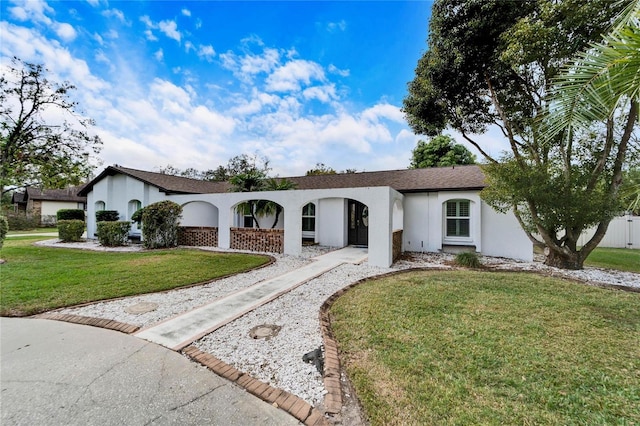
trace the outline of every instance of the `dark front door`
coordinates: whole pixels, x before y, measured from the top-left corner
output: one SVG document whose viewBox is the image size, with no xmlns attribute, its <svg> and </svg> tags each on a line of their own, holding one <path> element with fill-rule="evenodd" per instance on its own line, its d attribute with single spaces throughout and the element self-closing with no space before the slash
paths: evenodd
<svg viewBox="0 0 640 426">
<path fill-rule="evenodd" d="M 368 246 L 368 228 L 369 220 L 368 207 L 360 202 L 353 200 L 348 200 L 348 219 L 349 223 L 348 244 L 362 246 Z"/>
</svg>

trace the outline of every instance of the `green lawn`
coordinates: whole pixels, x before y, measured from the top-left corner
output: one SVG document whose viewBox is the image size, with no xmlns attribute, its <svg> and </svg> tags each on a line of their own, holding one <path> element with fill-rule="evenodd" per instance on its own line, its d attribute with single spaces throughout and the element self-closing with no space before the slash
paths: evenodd
<svg viewBox="0 0 640 426">
<path fill-rule="evenodd" d="M 343 363 L 372 425 L 400 424 L 405 425 L 481 425 L 640 424 L 640 294 L 592 287 L 534 274 L 458 271 L 409 272 L 363 283 L 339 298 L 331 309 L 333 329 L 337 338 Z"/>
<path fill-rule="evenodd" d="M 33 314 L 56 308 L 87 302 L 170 289 L 211 280 L 215 278 L 248 270 L 269 262 L 268 256 L 230 253 L 218 253 L 189 249 L 158 250 L 136 253 L 99 252 L 82 250 L 40 247 L 31 243 L 43 237 L 20 237 L 5 240 L 4 246 L 0 251 L 0 257 L 8 262 L 0 266 L 0 316 L 19 316 Z"/>
<path fill-rule="evenodd" d="M 603 248 L 596 248 L 589 256 L 585 262 L 585 266 L 589 266 L 627 271 L 640 273 L 640 249 L 625 249 Z"/>
<path fill-rule="evenodd" d="M 12 230 L 8 231 L 7 236 L 10 237 L 13 235 L 31 234 L 44 233 L 49 233 L 56 232 L 59 230 L 55 227 L 50 227 L 46 228 L 39 228 L 28 230 Z"/>
</svg>

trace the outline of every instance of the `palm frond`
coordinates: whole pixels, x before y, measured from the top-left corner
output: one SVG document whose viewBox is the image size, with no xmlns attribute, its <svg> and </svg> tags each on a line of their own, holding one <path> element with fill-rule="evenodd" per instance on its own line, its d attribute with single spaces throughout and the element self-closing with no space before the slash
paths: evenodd
<svg viewBox="0 0 640 426">
<path fill-rule="evenodd" d="M 621 103 L 631 99 L 640 100 L 640 0 L 636 0 L 617 21 L 611 33 L 604 37 L 601 43 L 592 44 L 588 50 L 579 54 L 577 58 L 566 66 L 561 74 L 554 82 L 548 108 L 547 118 L 542 136 L 544 140 L 550 140 L 565 130 L 570 131 L 577 128 L 585 128 L 595 121 L 602 121 L 611 116 Z"/>
</svg>

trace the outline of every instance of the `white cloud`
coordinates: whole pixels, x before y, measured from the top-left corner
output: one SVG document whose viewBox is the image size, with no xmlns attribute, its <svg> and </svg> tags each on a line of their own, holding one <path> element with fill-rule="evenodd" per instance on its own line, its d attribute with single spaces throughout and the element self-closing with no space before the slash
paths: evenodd
<svg viewBox="0 0 640 426">
<path fill-rule="evenodd" d="M 203 59 L 209 62 L 212 62 L 213 58 L 214 58 L 216 53 L 212 45 L 200 45 L 198 49 L 197 55 L 202 59 Z"/>
<path fill-rule="evenodd" d="M 191 11 L 189 9 L 185 8 L 184 7 L 181 11 L 182 15 L 185 16 L 190 17 L 191 15 Z"/>
<path fill-rule="evenodd" d="M 63 40 L 68 42 L 72 41 L 76 38 L 77 34 L 74 28 L 70 24 L 64 23 L 60 23 L 55 26 L 55 31 L 58 36 Z"/>
<path fill-rule="evenodd" d="M 232 71 L 235 77 L 244 82 L 251 82 L 254 76 L 261 73 L 270 73 L 280 62 L 280 51 L 276 49 L 266 48 L 260 55 L 249 52 L 240 56 L 231 51 L 221 54 L 222 67 Z"/>
<path fill-rule="evenodd" d="M 99 6 L 100 2 L 100 0 L 86 0 L 91 6 L 95 7 Z"/>
<path fill-rule="evenodd" d="M 340 31 L 345 31 L 347 27 L 347 24 L 345 20 L 342 20 L 338 22 L 329 22 L 326 27 L 329 32 L 332 33 Z"/>
<path fill-rule="evenodd" d="M 328 70 L 330 73 L 339 75 L 343 77 L 346 77 L 350 75 L 350 71 L 349 69 L 343 70 L 340 69 L 335 66 L 336 65 L 330 64 L 328 68 Z"/>
<path fill-rule="evenodd" d="M 153 28 L 155 27 L 153 23 L 150 19 L 148 15 L 144 15 L 139 18 L 139 19 L 141 22 L 145 24 L 147 28 Z"/>
<path fill-rule="evenodd" d="M 362 118 L 372 122 L 378 122 L 382 119 L 394 121 L 400 123 L 404 123 L 404 116 L 402 112 L 399 107 L 386 103 L 381 104 L 377 104 L 372 107 L 367 109 L 362 112 Z"/>
<path fill-rule="evenodd" d="M 123 23 L 127 23 L 123 12 L 117 9 L 108 9 L 103 11 L 102 10 L 101 14 L 106 17 L 113 17 Z"/>
<path fill-rule="evenodd" d="M 144 31 L 144 32 L 146 39 L 150 41 L 157 41 L 158 39 L 153 33 L 150 29 L 148 29 Z"/>
<path fill-rule="evenodd" d="M 47 13 L 51 14 L 55 12 L 45 1 L 39 0 L 23 0 L 21 1 L 14 1 L 16 6 L 9 8 L 10 15 L 17 20 L 24 21 L 31 20 L 35 22 L 43 23 L 48 25 L 52 23 L 52 20 L 46 16 Z"/>
<path fill-rule="evenodd" d="M 336 100 L 338 97 L 336 93 L 335 86 L 333 83 L 328 85 L 318 86 L 311 87 L 304 90 L 302 94 L 305 99 L 309 100 L 316 99 L 322 102 L 326 103 L 332 100 Z"/>
<path fill-rule="evenodd" d="M 163 49 L 159 48 L 154 54 L 155 59 L 159 61 L 162 61 L 164 57 Z"/>
<path fill-rule="evenodd" d="M 166 20 L 158 22 L 158 27 L 162 33 L 164 33 L 167 37 L 175 40 L 180 43 L 182 35 L 177 29 L 177 22 L 170 20 Z"/>
<path fill-rule="evenodd" d="M 284 92 L 287 91 L 297 91 L 301 90 L 301 84 L 308 85 L 313 81 L 325 81 L 325 76 L 324 71 L 320 65 L 314 62 L 300 59 L 291 61 L 276 69 L 266 80 L 266 87 L 268 91 Z"/>
<path fill-rule="evenodd" d="M 192 42 L 190 41 L 186 41 L 184 46 L 185 48 L 185 52 L 189 53 L 189 51 L 193 50 L 195 51 L 196 49 Z"/>
</svg>

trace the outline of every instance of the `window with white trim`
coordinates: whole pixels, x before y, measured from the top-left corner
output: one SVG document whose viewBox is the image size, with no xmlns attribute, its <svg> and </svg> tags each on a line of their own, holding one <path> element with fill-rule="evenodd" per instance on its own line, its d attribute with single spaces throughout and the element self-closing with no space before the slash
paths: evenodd
<svg viewBox="0 0 640 426">
<path fill-rule="evenodd" d="M 451 200 L 446 202 L 446 237 L 470 237 L 470 200 Z"/>
<path fill-rule="evenodd" d="M 315 204 L 309 203 L 303 207 L 302 212 L 302 232 L 315 232 Z"/>
</svg>

